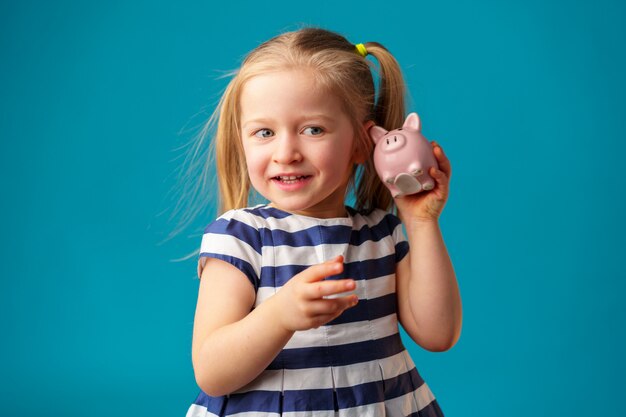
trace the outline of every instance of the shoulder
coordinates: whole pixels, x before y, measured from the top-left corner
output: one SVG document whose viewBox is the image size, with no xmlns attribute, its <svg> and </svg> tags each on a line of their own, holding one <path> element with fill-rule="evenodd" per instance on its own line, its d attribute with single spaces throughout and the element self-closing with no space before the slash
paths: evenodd
<svg viewBox="0 0 626 417">
<path fill-rule="evenodd" d="M 244 237 L 251 238 L 255 235 L 258 235 L 263 228 L 267 227 L 267 215 L 261 206 L 233 209 L 222 214 L 216 219 L 205 227 L 204 234 L 217 235 L 228 235 L 238 237 Z"/>
<path fill-rule="evenodd" d="M 250 212 L 251 209 L 245 208 L 233 209 L 222 214 L 217 218 L 205 227 L 204 233 L 219 233 L 220 230 L 233 225 L 242 224 L 252 227 L 257 227 L 254 217 Z"/>
<path fill-rule="evenodd" d="M 230 263 L 246 274 L 256 289 L 261 267 L 263 245 L 258 220 L 252 209 L 243 208 L 231 210 L 224 213 L 206 227 L 202 238 L 199 256 L 198 276 L 201 276 L 202 270 L 206 262 L 206 258 L 215 258 Z"/>
<path fill-rule="evenodd" d="M 234 245 L 238 245 L 245 244 L 253 248 L 256 252 L 261 253 L 260 227 L 255 215 L 251 213 L 251 209 L 243 208 L 230 210 L 224 213 L 205 227 L 202 240 L 202 251 L 206 252 L 208 247 L 212 247 L 214 251 L 219 249 L 226 250 L 230 249 Z"/>
<path fill-rule="evenodd" d="M 244 243 L 250 246 L 261 255 L 262 249 L 268 242 L 267 236 L 274 231 L 286 231 L 293 227 L 290 214 L 273 208 L 266 205 L 259 205 L 253 207 L 233 209 L 226 212 L 221 215 L 215 220 L 206 226 L 204 230 L 203 242 L 210 242 L 213 246 L 231 242 L 238 244 Z"/>
<path fill-rule="evenodd" d="M 288 221 L 291 216 L 290 214 L 265 205 L 259 205 L 253 207 L 233 209 L 226 212 L 221 215 L 213 222 L 206 227 L 205 232 L 215 227 L 219 228 L 220 225 L 225 225 L 229 223 L 242 223 L 254 228 L 258 229 L 266 227 L 270 228 L 273 223 L 283 221 Z"/>
</svg>

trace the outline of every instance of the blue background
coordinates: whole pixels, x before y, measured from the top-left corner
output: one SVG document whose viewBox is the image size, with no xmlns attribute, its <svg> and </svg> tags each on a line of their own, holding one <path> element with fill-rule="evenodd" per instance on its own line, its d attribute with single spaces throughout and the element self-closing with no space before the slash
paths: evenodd
<svg viewBox="0 0 626 417">
<path fill-rule="evenodd" d="M 464 309 L 464 329 L 459 343 L 447 353 L 429 353 L 411 343 L 412 356 L 448 416 L 622 415 L 626 350 L 624 328 L 625 182 L 622 170 L 626 153 L 626 5 L 618 1 L 468 1 L 340 2 L 318 1 L 311 3 L 276 2 L 170 3 L 149 1 L 71 2 L 3 1 L 0 7 L 0 116 L 1 264 L 0 319 L 2 324 L 0 416 L 183 416 L 198 392 L 191 363 L 192 324 L 198 285 L 195 260 L 172 262 L 199 247 L 202 229 L 216 213 L 212 204 L 185 232 L 167 240 L 177 221 L 172 218 L 181 147 L 191 139 L 214 106 L 226 81 L 217 77 L 237 67 L 243 55 L 268 38 L 303 24 L 319 25 L 340 32 L 353 42 L 378 41 L 390 48 L 402 66 L 411 95 L 410 110 L 420 113 L 426 136 L 441 143 L 453 164 L 450 198 L 440 221 L 461 287 Z"/>
</svg>

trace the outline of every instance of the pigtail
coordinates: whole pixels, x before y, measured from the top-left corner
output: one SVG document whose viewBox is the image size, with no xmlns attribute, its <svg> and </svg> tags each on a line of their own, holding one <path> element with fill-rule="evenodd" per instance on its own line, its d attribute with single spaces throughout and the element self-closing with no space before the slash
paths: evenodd
<svg viewBox="0 0 626 417">
<path fill-rule="evenodd" d="M 369 42 L 364 45 L 368 53 L 376 58 L 379 64 L 379 89 L 372 114 L 374 122 L 388 130 L 394 129 L 402 125 L 405 117 L 405 85 L 399 64 L 390 52 L 383 46 L 376 42 Z M 393 206 L 393 198 L 378 176 L 374 167 L 373 158 L 369 157 L 364 164 L 360 181 L 356 191 L 356 209 L 367 213 L 376 208 L 390 210 Z"/>
<path fill-rule="evenodd" d="M 405 85 L 399 64 L 390 52 L 383 46 L 376 42 L 369 42 L 365 44 L 368 54 L 374 56 L 379 63 L 380 75 L 380 81 L 378 94 L 374 111 L 374 119 L 377 125 L 381 126 L 388 130 L 392 130 L 401 126 L 405 117 Z"/>
<path fill-rule="evenodd" d="M 233 92 L 237 87 L 238 78 L 234 78 L 229 84 L 219 104 L 220 114 L 215 140 L 215 149 L 217 173 L 220 197 L 219 202 L 219 213 L 223 213 L 231 209 L 244 207 L 247 205 L 250 186 L 243 149 L 239 136 L 240 134 L 236 117 L 238 113 L 235 111 L 237 104 Z"/>
</svg>

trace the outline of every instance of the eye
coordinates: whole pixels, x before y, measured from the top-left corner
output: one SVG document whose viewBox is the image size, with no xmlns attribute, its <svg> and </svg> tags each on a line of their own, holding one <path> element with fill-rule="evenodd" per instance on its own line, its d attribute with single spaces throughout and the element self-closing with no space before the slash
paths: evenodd
<svg viewBox="0 0 626 417">
<path fill-rule="evenodd" d="M 316 126 L 311 126 L 313 127 L 309 127 L 305 128 L 303 132 L 308 135 L 314 136 L 318 136 L 324 133 L 324 129 L 320 127 Z"/>
<path fill-rule="evenodd" d="M 254 133 L 254 136 L 260 138 L 266 138 L 270 137 L 274 135 L 274 133 L 272 130 L 268 129 L 260 129 Z"/>
</svg>

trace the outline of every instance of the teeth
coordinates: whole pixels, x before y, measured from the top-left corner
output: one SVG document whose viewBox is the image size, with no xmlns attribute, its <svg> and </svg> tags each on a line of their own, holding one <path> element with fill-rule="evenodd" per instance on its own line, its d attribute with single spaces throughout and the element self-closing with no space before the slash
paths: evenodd
<svg viewBox="0 0 626 417">
<path fill-rule="evenodd" d="M 285 181 L 296 180 L 296 179 L 303 178 L 303 176 L 279 176 L 278 178 L 281 180 Z"/>
</svg>

